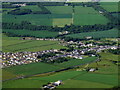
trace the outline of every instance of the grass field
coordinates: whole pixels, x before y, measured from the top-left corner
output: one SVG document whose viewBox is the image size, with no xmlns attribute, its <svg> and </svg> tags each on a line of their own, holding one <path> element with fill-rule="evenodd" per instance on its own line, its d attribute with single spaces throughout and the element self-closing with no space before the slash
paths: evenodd
<svg viewBox="0 0 120 90">
<path fill-rule="evenodd" d="M 79 59 L 73 59 L 67 62 L 62 63 L 60 64 L 56 64 L 57 66 L 62 67 L 69 67 L 78 65 L 82 65 L 88 63 L 89 63 L 97 59 L 97 57 L 88 57 L 81 60 Z"/>
<path fill-rule="evenodd" d="M 92 36 L 94 38 L 114 38 L 119 37 L 118 32 L 118 30 L 114 29 L 110 30 L 102 31 L 91 32 L 87 32 L 83 33 L 73 34 L 67 35 L 67 36 L 75 38 L 84 38 L 90 36 Z"/>
<path fill-rule="evenodd" d="M 16 37 L 8 37 L 4 35 L 3 34 L 2 45 L 3 49 L 2 47 L 4 53 L 5 52 L 14 52 L 27 51 L 31 51 L 35 52 L 36 51 L 40 51 L 52 49 L 57 49 L 66 48 L 58 44 L 60 42 L 56 41 L 44 41 L 30 40 L 20 40 L 20 38 Z"/>
<path fill-rule="evenodd" d="M 44 15 L 34 14 L 20 15 L 9 15 L 11 14 L 7 15 L 9 14 L 4 14 L 2 18 L 3 23 L 4 22 L 8 22 L 21 23 L 21 21 L 28 21 L 32 23 L 34 25 L 41 25 L 52 26 L 52 22 L 51 15 Z"/>
<path fill-rule="evenodd" d="M 41 11 L 41 8 L 36 5 L 27 5 L 29 6 L 21 7 L 21 9 L 29 9 L 33 11 Z"/>
<path fill-rule="evenodd" d="M 62 27 L 66 25 L 64 24 L 70 25 L 72 22 L 73 24 L 72 19 L 73 18 L 57 18 L 53 19 L 53 26 L 57 26 L 56 25 L 60 27 Z"/>
<path fill-rule="evenodd" d="M 101 6 L 109 12 L 116 12 L 120 11 L 118 8 L 119 8 L 119 3 L 117 2 L 101 2 L 101 4 L 100 2 Z"/>
<path fill-rule="evenodd" d="M 74 24 L 77 25 L 88 25 L 101 24 L 107 24 L 105 23 L 109 22 L 109 20 L 100 14 L 92 8 L 91 7 L 87 7 L 77 6 L 75 8 L 74 20 Z"/>
<path fill-rule="evenodd" d="M 38 31 L 26 30 L 16 30 L 10 29 L 7 29 L 3 30 L 4 32 L 11 33 L 15 35 L 18 35 L 23 36 L 28 35 L 32 37 L 46 38 L 47 37 L 54 37 L 58 35 L 58 32 L 53 32 L 45 30 Z"/>
<path fill-rule="evenodd" d="M 72 7 L 70 6 L 46 6 L 47 9 L 51 11 L 52 14 L 72 14 Z"/>
</svg>

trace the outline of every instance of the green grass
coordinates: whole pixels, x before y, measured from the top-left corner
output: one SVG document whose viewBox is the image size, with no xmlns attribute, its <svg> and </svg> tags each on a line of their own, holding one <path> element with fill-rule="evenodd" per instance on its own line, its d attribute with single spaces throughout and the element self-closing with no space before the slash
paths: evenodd
<svg viewBox="0 0 120 90">
<path fill-rule="evenodd" d="M 57 18 L 53 19 L 53 26 L 57 26 L 56 25 L 59 27 L 64 27 L 66 24 L 69 25 L 72 23 L 72 19 L 70 18 Z M 63 23 L 63 21 L 64 21 L 64 22 Z"/>
<path fill-rule="evenodd" d="M 64 88 L 68 89 L 66 88 L 87 88 L 85 89 L 89 90 L 90 87 L 91 89 L 94 88 L 111 88 L 114 86 L 110 85 L 104 84 L 96 82 L 87 81 L 83 80 L 67 80 L 63 82 L 65 83 L 64 84 L 59 86 L 58 88 L 62 88 L 60 89 Z"/>
<path fill-rule="evenodd" d="M 69 67 L 73 66 L 80 65 L 84 64 L 89 63 L 97 59 L 97 57 L 88 57 L 81 60 L 82 59 L 71 59 L 70 61 L 59 64 L 55 64 L 58 66 L 63 67 Z"/>
<path fill-rule="evenodd" d="M 72 7 L 70 6 L 46 6 L 47 9 L 51 11 L 52 14 L 72 14 Z"/>
<path fill-rule="evenodd" d="M 8 29 L 4 29 L 6 30 L 2 30 L 8 33 L 13 33 L 15 35 L 19 35 L 23 36 L 28 35 L 32 37 L 38 37 L 43 38 L 50 37 L 54 37 L 58 35 L 58 32 L 53 32 L 45 30 L 38 31 L 26 30 L 20 30 Z"/>
<path fill-rule="evenodd" d="M 40 63 L 34 63 L 23 65 L 11 67 L 3 69 L 3 72 L 5 70 L 6 71 L 14 74 L 19 76 L 24 75 L 22 76 L 26 75 L 30 75 L 43 73 L 52 71 L 60 69 L 60 68 L 53 65 L 48 64 L 39 62 Z M 49 68 L 49 69 L 48 70 L 48 68 Z"/>
<path fill-rule="evenodd" d="M 109 12 L 116 12 L 120 11 L 118 8 L 119 8 L 119 3 L 117 2 L 101 2 L 100 5 Z"/>
<path fill-rule="evenodd" d="M 91 7 L 87 7 L 77 6 L 75 8 L 74 20 L 74 24 L 77 25 L 88 25 L 101 24 L 107 24 L 105 23 L 109 22 L 109 20 L 100 14 L 92 8 Z"/>
<path fill-rule="evenodd" d="M 92 36 L 94 38 L 114 38 L 118 37 L 118 30 L 113 29 L 111 30 L 101 31 L 91 32 L 87 32 L 83 33 L 73 34 L 67 35 L 67 36 L 75 38 L 84 38 L 90 36 Z"/>
<path fill-rule="evenodd" d="M 28 51 L 33 51 L 33 52 L 46 50 L 53 49 L 57 49 L 66 48 L 58 44 L 60 42 L 56 41 L 45 41 L 31 40 L 20 40 L 20 38 L 16 37 L 8 37 L 4 35 L 3 34 L 2 45 L 3 49 L 2 47 L 4 53 L 5 52 L 13 52 Z"/>
<path fill-rule="evenodd" d="M 8 22 L 21 23 L 21 21 L 28 21 L 32 23 L 34 25 L 41 25 L 52 26 L 52 20 L 51 17 L 50 19 L 51 15 L 44 15 L 40 14 L 42 15 L 37 14 L 33 14 L 21 15 L 13 15 L 7 14 L 3 14 L 2 21 L 4 22 Z"/>
<path fill-rule="evenodd" d="M 33 11 L 41 11 L 41 8 L 36 5 L 28 5 L 20 8 L 23 9 L 31 9 Z"/>
</svg>

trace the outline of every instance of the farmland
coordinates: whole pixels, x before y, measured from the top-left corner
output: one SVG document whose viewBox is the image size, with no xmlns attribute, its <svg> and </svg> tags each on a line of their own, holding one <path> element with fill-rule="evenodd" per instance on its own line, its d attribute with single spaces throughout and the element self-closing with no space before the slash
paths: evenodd
<svg viewBox="0 0 120 90">
<path fill-rule="evenodd" d="M 13 30 L 7 29 L 2 31 L 5 31 L 3 32 L 9 33 L 13 33 L 14 35 L 23 36 L 27 36 L 28 35 L 32 37 L 36 37 L 43 38 L 50 37 L 54 37 L 58 35 L 58 32 L 53 32 L 45 30 L 38 31 L 26 30 Z"/>
<path fill-rule="evenodd" d="M 41 8 L 36 5 L 28 5 L 30 6 L 21 7 L 21 9 L 31 9 L 33 11 L 41 11 Z"/>
<path fill-rule="evenodd" d="M 119 11 L 118 6 L 119 8 L 119 3 L 117 2 L 101 2 L 101 6 L 109 12 L 118 12 Z"/>
<path fill-rule="evenodd" d="M 96 11 L 92 8 L 91 7 L 87 7 L 77 6 L 75 8 L 74 20 L 74 24 L 77 25 L 88 25 L 101 24 L 105 24 L 110 21 Z"/>
<path fill-rule="evenodd" d="M 44 41 L 30 40 L 20 40 L 20 38 L 16 37 L 8 37 L 5 35 L 3 35 L 3 39 L 2 43 L 3 51 L 6 52 L 16 52 L 20 51 L 18 52 L 23 51 L 34 51 L 32 52 L 36 51 L 40 51 L 52 49 L 58 49 L 65 48 L 57 43 L 60 43 L 57 41 Z"/>
<path fill-rule="evenodd" d="M 68 37 L 79 38 L 84 38 L 90 36 L 92 36 L 94 38 L 113 38 L 118 37 L 118 30 L 112 29 L 114 30 L 101 31 L 91 32 L 87 32 L 83 33 L 73 34 L 67 35 Z"/>
</svg>

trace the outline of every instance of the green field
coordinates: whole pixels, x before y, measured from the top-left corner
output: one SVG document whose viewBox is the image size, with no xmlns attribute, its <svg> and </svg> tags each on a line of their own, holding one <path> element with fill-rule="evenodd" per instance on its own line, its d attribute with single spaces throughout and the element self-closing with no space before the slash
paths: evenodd
<svg viewBox="0 0 120 90">
<path fill-rule="evenodd" d="M 118 8 L 119 8 L 119 3 L 117 2 L 101 2 L 100 5 L 109 12 L 116 12 L 120 11 Z"/>
<path fill-rule="evenodd" d="M 70 6 L 46 6 L 47 9 L 51 11 L 52 14 L 72 14 L 72 7 Z"/>
<path fill-rule="evenodd" d="M 57 49 L 66 48 L 58 44 L 60 42 L 56 41 L 45 41 L 31 40 L 20 40 L 20 38 L 16 37 L 8 37 L 4 35 L 3 34 L 2 45 L 3 49 L 2 47 L 4 53 L 5 52 L 14 52 L 27 51 L 31 51 L 35 52 L 36 51 L 40 51 L 53 49 Z"/>
<path fill-rule="evenodd" d="M 102 15 L 100 14 L 92 8 L 91 7 L 87 7 L 77 6 L 75 8 L 74 20 L 74 24 L 77 25 L 88 25 L 101 24 L 105 24 L 110 21 Z"/>
<path fill-rule="evenodd" d="M 72 18 L 57 18 L 53 19 L 53 26 L 57 26 L 56 25 L 60 27 L 64 27 L 65 23 L 68 25 L 71 25 L 73 23 Z"/>
<path fill-rule="evenodd" d="M 38 88 L 42 86 L 43 84 L 47 84 L 49 82 L 53 82 L 59 80 L 63 80 L 63 82 L 64 84 L 59 86 L 58 88 L 110 88 L 114 86 L 115 85 L 117 85 L 117 80 L 116 76 L 112 75 L 103 75 L 91 73 L 89 73 L 82 71 L 83 72 L 79 71 L 68 71 L 66 72 L 62 72 L 55 74 L 43 77 L 34 77 L 23 79 L 16 80 L 12 81 L 8 81 L 3 83 L 3 87 L 12 88 L 27 88 L 27 87 L 31 88 L 35 87 Z M 26 85 L 22 85 L 25 83 L 26 83 Z M 33 84 L 34 83 L 36 84 Z"/>
<path fill-rule="evenodd" d="M 10 15 L 6 14 L 3 14 L 2 21 L 4 22 L 8 22 L 21 23 L 21 21 L 28 21 L 32 23 L 34 25 L 43 25 L 52 26 L 52 20 L 51 17 L 50 19 L 51 15 L 43 15 L 35 14 L 21 15 L 12 15 L 8 14 Z"/>
<path fill-rule="evenodd" d="M 22 9 L 29 9 L 33 11 L 41 11 L 41 8 L 36 5 L 30 5 L 26 6 L 20 8 Z"/>
<path fill-rule="evenodd" d="M 101 31 L 91 32 L 87 32 L 83 33 L 73 34 L 67 35 L 68 37 L 77 38 L 81 38 L 82 39 L 86 37 L 92 36 L 94 38 L 115 38 L 119 36 L 118 34 L 118 30 L 113 29 L 111 30 Z"/>
<path fill-rule="evenodd" d="M 26 36 L 28 35 L 32 37 L 36 37 L 43 38 L 50 37 L 54 37 L 58 35 L 58 32 L 53 32 L 45 30 L 38 31 L 26 30 L 18 30 L 8 29 L 4 29 L 6 30 L 2 30 L 7 33 L 11 33 L 15 35 Z"/>
<path fill-rule="evenodd" d="M 65 68 L 77 65 L 81 65 L 92 62 L 93 61 L 97 59 L 97 57 L 88 57 L 81 60 L 82 59 L 73 59 L 67 62 L 66 62 L 59 64 L 54 64 L 60 67 L 65 67 Z"/>
</svg>

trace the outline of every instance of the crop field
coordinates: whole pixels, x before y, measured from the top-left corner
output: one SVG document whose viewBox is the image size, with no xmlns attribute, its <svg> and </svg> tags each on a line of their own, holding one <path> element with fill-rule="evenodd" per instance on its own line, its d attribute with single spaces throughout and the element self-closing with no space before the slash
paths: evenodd
<svg viewBox="0 0 120 90">
<path fill-rule="evenodd" d="M 46 6 L 47 9 L 51 11 L 52 14 L 72 14 L 72 7 L 70 6 Z"/>
<path fill-rule="evenodd" d="M 109 12 L 116 12 L 120 11 L 118 8 L 119 8 L 119 3 L 117 2 L 101 2 L 101 4 L 100 2 L 101 6 Z"/>
<path fill-rule="evenodd" d="M 88 25 L 101 24 L 107 24 L 105 23 L 109 22 L 109 20 L 100 14 L 92 8 L 91 7 L 87 7 L 77 6 L 75 8 L 74 20 L 74 24 L 77 25 Z"/>
<path fill-rule="evenodd" d="M 56 25 L 60 27 L 62 27 L 66 24 L 65 23 L 68 25 L 69 25 L 74 22 L 71 21 L 73 21 L 72 18 L 56 18 L 54 19 L 53 20 L 53 26 L 57 26 Z"/>
<path fill-rule="evenodd" d="M 28 35 L 34 37 L 44 38 L 49 37 L 54 37 L 58 35 L 58 32 L 53 32 L 45 30 L 38 31 L 26 30 L 16 30 L 8 29 L 4 29 L 6 30 L 2 30 L 9 33 L 14 33 L 12 34 L 23 36 Z"/>
<path fill-rule="evenodd" d="M 8 15 L 4 14 L 2 20 L 4 22 L 8 22 L 21 23 L 21 21 L 28 21 L 32 23 L 34 25 L 43 25 L 52 26 L 52 18 L 51 20 L 50 15 L 43 15 L 35 14 L 21 15 L 10 15 L 6 14 Z"/>
<path fill-rule="evenodd" d="M 31 51 L 35 52 L 36 51 L 40 51 L 52 49 L 57 49 L 66 48 L 58 44 L 60 42 L 56 41 L 45 41 L 31 40 L 20 40 L 20 38 L 16 37 L 8 37 L 4 35 L 3 38 L 2 43 L 3 49 L 2 47 L 4 53 L 5 52 L 14 52 L 27 51 Z"/>
<path fill-rule="evenodd" d="M 88 57 L 81 60 L 82 59 L 74 59 L 67 62 L 62 63 L 60 64 L 56 64 L 57 66 L 64 67 L 69 67 L 78 65 L 82 65 L 88 63 L 89 63 L 97 59 L 97 57 Z"/>
<path fill-rule="evenodd" d="M 113 29 L 111 30 L 103 31 L 89 32 L 82 33 L 74 34 L 67 35 L 67 36 L 75 38 L 84 38 L 90 36 L 92 36 L 94 38 L 113 38 L 118 37 L 118 30 Z"/>
<path fill-rule="evenodd" d="M 45 76 L 41 77 L 34 77 L 23 79 L 16 80 L 12 81 L 8 81 L 3 83 L 3 87 L 12 88 L 16 88 L 14 87 L 21 88 L 27 88 L 28 85 L 29 88 L 33 88 L 35 86 L 37 88 L 41 87 L 43 84 L 47 84 L 49 82 L 53 82 L 58 80 L 62 80 L 64 84 L 59 86 L 58 88 L 110 88 L 117 84 L 118 83 L 117 80 L 116 76 L 112 75 L 104 75 L 100 74 L 88 73 L 84 71 L 65 71 L 67 72 L 62 72 L 47 76 L 43 77 Z M 26 85 L 22 85 L 25 81 L 27 85 L 25 86 Z M 35 84 L 33 84 L 34 82 L 37 84 L 33 85 Z M 41 83 L 37 83 L 35 82 L 39 82 L 38 81 Z M 32 81 L 33 81 L 34 81 L 33 83 Z M 94 79 L 95 78 L 97 79 Z M 113 81 L 115 82 L 112 82 Z M 32 86 L 29 86 L 30 85 Z"/>
</svg>

